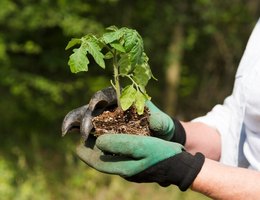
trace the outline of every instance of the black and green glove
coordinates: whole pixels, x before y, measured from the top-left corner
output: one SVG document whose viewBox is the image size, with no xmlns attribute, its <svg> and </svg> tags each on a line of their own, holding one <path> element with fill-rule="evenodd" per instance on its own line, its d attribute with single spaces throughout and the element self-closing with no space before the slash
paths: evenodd
<svg viewBox="0 0 260 200">
<path fill-rule="evenodd" d="M 104 111 L 107 107 L 116 105 L 116 96 L 113 88 L 107 88 L 94 94 L 88 105 L 83 106 L 68 113 L 64 119 L 62 127 L 62 134 L 64 135 L 68 132 L 77 128 L 85 139 L 85 144 L 81 144 L 77 149 L 77 155 L 88 165 L 102 172 L 119 175 L 130 181 L 137 182 L 156 182 L 163 186 L 167 186 L 171 184 L 175 184 L 182 190 L 186 190 L 193 182 L 200 170 L 204 162 L 204 156 L 199 153 L 193 156 L 184 150 L 183 146 L 185 143 L 186 135 L 184 129 L 178 120 L 171 119 L 168 115 L 161 111 L 151 102 L 147 100 L 146 105 L 150 112 L 149 121 L 150 127 L 155 137 L 140 136 L 123 134 L 109 134 L 103 135 L 97 138 L 90 134 L 93 127 L 91 121 L 93 117 Z"/>
<path fill-rule="evenodd" d="M 195 155 L 192 155 L 185 151 L 181 144 L 166 141 L 158 138 L 152 137 L 134 135 L 120 134 L 106 134 L 98 137 L 96 140 L 91 137 L 89 137 L 85 144 L 80 145 L 77 149 L 77 154 L 82 161 L 97 170 L 105 173 L 119 175 L 129 181 L 143 183 L 155 182 L 165 187 L 173 184 L 178 186 L 183 191 L 187 190 L 194 180 L 201 169 L 205 158 L 200 152 Z"/>
<path fill-rule="evenodd" d="M 146 107 L 147 107 L 150 113 L 149 120 L 149 124 L 150 128 L 153 132 L 153 135 L 162 139 L 170 141 L 179 143 L 183 145 L 185 145 L 186 139 L 186 134 L 184 129 L 180 122 L 180 121 L 170 117 L 170 116 L 163 112 L 158 108 L 150 101 L 146 101 Z"/>
</svg>

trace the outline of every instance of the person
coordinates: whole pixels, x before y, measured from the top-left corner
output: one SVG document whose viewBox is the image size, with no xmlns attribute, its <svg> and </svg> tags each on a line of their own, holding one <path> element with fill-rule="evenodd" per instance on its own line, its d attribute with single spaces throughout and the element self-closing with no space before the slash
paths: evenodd
<svg viewBox="0 0 260 200">
<path fill-rule="evenodd" d="M 155 137 L 142 136 L 123 134 L 106 134 L 95 138 L 88 134 L 91 130 L 91 126 L 86 128 L 85 123 L 91 121 L 93 113 L 100 109 L 100 100 L 93 106 L 86 106 L 70 112 L 64 121 L 63 128 L 64 135 L 76 124 L 85 128 L 80 130 L 87 136 L 86 142 L 77 148 L 77 154 L 82 161 L 101 172 L 118 175 L 129 181 L 142 183 L 149 182 L 156 182 L 162 186 L 177 185 L 183 192 L 189 188 L 214 199 L 259 199 L 260 195 L 260 84 L 260 21 L 259 19 L 250 37 L 236 74 L 232 94 L 225 99 L 223 105 L 217 105 L 208 113 L 189 122 L 183 122 L 173 119 L 159 109 L 151 102 L 147 100 L 146 105 L 150 112 L 149 123 Z M 94 97 L 91 102 L 96 102 Z"/>
</svg>

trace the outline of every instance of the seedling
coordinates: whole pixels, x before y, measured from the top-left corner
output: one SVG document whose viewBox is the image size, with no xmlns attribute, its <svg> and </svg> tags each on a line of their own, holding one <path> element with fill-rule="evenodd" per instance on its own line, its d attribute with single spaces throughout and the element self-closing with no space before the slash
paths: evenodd
<svg viewBox="0 0 260 200">
<path fill-rule="evenodd" d="M 103 35 L 99 37 L 93 34 L 89 34 L 81 38 L 74 38 L 67 44 L 66 50 L 78 45 L 79 47 L 73 49 L 73 52 L 70 56 L 68 64 L 69 64 L 71 72 L 76 73 L 83 71 L 88 71 L 88 67 L 90 63 L 89 56 L 92 56 L 97 65 L 104 69 L 110 65 L 113 67 L 113 80 L 111 80 L 111 85 L 116 89 L 118 107 L 125 111 L 134 105 L 139 115 L 143 114 L 145 105 L 145 101 L 151 99 L 146 92 L 145 88 L 148 82 L 153 76 L 148 62 L 148 58 L 144 50 L 143 41 L 139 33 L 135 30 L 124 27 L 119 29 L 115 26 L 112 26 L 105 29 Z M 125 78 L 130 80 L 130 84 L 123 86 L 121 79 L 125 79 Z M 113 62 L 108 62 L 107 60 L 111 60 Z"/>
</svg>

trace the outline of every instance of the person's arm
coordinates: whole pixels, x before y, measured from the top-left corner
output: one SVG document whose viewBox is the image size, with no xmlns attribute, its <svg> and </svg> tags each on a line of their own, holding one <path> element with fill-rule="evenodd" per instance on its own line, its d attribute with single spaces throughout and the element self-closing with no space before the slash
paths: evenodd
<svg viewBox="0 0 260 200">
<path fill-rule="evenodd" d="M 258 200 L 260 196 L 260 172 L 248 169 L 231 167 L 227 166 L 215 161 L 208 159 L 206 159 L 202 168 L 200 172 L 194 181 L 191 187 L 192 190 L 199 192 L 207 196 L 217 200 L 227 200 L 225 199 L 232 200 L 242 200 L 247 199 L 254 200 Z"/>
<path fill-rule="evenodd" d="M 197 152 L 199 152 L 203 153 L 206 157 L 217 161 L 220 159 L 221 149 L 221 140 L 220 135 L 217 130 L 203 123 L 199 122 L 181 122 L 183 127 L 184 127 L 186 134 L 186 138 L 185 147 L 187 151 L 193 154 Z"/>
</svg>

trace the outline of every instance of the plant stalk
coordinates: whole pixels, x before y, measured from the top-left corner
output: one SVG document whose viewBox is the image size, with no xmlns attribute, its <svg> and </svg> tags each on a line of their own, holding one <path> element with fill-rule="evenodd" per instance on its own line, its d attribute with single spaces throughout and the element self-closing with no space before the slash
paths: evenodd
<svg viewBox="0 0 260 200">
<path fill-rule="evenodd" d="M 119 68 L 117 60 L 117 58 L 115 55 L 113 61 L 114 73 L 114 77 L 115 87 L 117 98 L 117 104 L 119 108 L 121 108 L 120 99 L 121 93 L 120 89 L 119 74 Z"/>
</svg>

